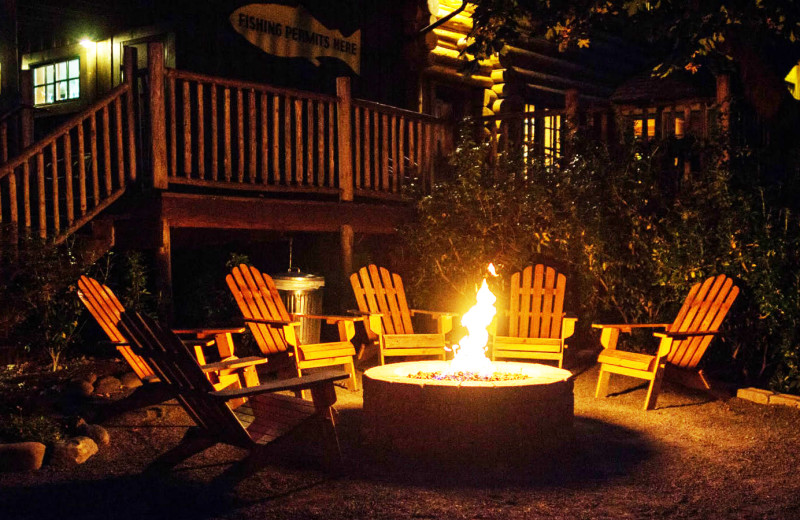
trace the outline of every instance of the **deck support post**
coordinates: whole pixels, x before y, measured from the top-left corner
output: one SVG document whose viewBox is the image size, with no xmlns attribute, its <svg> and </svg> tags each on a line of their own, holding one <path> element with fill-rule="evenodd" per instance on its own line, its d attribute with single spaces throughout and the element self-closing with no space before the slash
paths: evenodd
<svg viewBox="0 0 800 520">
<path fill-rule="evenodd" d="M 33 79 L 31 70 L 24 70 L 19 72 L 20 82 L 20 96 L 22 108 L 20 113 L 21 135 L 20 151 L 33 144 L 34 128 L 33 108 L 34 104 L 33 93 Z"/>
<path fill-rule="evenodd" d="M 340 201 L 345 202 L 353 201 L 354 195 L 352 159 L 351 120 L 352 105 L 350 77 L 340 77 L 336 79 L 337 105 L 338 119 L 337 123 L 338 137 L 338 158 Z"/>
<path fill-rule="evenodd" d="M 171 239 L 169 223 L 166 219 L 160 218 L 157 223 L 158 228 L 159 246 L 156 251 L 155 257 L 156 263 L 156 289 L 158 292 L 159 310 L 158 308 L 159 318 L 166 323 L 172 323 L 173 313 L 172 290 L 171 247 Z"/>
<path fill-rule="evenodd" d="M 164 61 L 164 47 L 162 42 L 150 42 L 148 46 L 149 96 L 151 159 L 153 185 L 155 189 L 167 189 L 168 185 L 166 121 L 166 115 L 164 89 L 165 72 Z"/>
<path fill-rule="evenodd" d="M 349 279 L 349 277 L 353 272 L 353 256 L 354 234 L 353 226 L 347 224 L 340 226 L 340 237 L 342 261 L 342 268 L 345 279 Z"/>
</svg>

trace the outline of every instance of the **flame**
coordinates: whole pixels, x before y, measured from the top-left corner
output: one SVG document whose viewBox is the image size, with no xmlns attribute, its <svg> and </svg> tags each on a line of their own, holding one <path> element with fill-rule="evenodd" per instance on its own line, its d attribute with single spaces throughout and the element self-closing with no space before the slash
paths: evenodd
<svg viewBox="0 0 800 520">
<path fill-rule="evenodd" d="M 493 277 L 497 277 L 498 276 L 496 272 L 495 265 L 494 267 L 493 263 L 490 263 L 487 268 L 487 270 Z"/>
<path fill-rule="evenodd" d="M 486 355 L 486 348 L 489 336 L 488 329 L 496 313 L 495 303 L 497 298 L 489 289 L 485 278 L 476 296 L 477 302 L 462 318 L 461 324 L 468 329 L 468 334 L 462 338 L 459 344 L 453 346 L 454 358 L 451 362 L 448 372 L 452 373 L 463 372 L 474 372 L 489 378 L 495 371 L 494 365 Z"/>
</svg>

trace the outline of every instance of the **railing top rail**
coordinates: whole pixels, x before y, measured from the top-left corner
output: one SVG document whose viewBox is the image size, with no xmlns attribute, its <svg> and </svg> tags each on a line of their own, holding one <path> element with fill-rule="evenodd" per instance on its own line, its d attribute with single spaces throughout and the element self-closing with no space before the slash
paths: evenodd
<svg viewBox="0 0 800 520">
<path fill-rule="evenodd" d="M 434 123 L 439 123 L 444 122 L 440 118 L 427 114 L 420 113 L 387 105 L 372 101 L 357 99 L 353 99 L 353 105 L 365 108 L 370 108 L 378 111 L 387 113 Z"/>
<path fill-rule="evenodd" d="M 335 102 L 338 98 L 335 96 L 304 91 L 294 89 L 274 87 L 266 84 L 255 82 L 230 79 L 170 68 L 165 68 L 165 77 L 209 83 L 231 88 L 250 89 L 273 94 L 314 100 L 326 102 Z"/>
<path fill-rule="evenodd" d="M 4 164 L 0 168 L 0 179 L 5 178 L 9 173 L 29 159 L 42 151 L 51 144 L 58 138 L 90 116 L 111 103 L 130 89 L 129 83 L 122 83 L 111 91 L 105 96 L 99 100 L 75 115 L 51 132 L 45 137 L 24 149 L 21 153 Z"/>
</svg>

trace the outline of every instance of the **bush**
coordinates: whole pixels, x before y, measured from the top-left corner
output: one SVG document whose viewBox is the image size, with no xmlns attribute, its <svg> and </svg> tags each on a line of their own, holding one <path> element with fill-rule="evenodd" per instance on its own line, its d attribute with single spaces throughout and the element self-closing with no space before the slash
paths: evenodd
<svg viewBox="0 0 800 520">
<path fill-rule="evenodd" d="M 6 442 L 39 442 L 43 444 L 50 444 L 63 438 L 64 434 L 64 430 L 60 424 L 51 418 L 40 416 L 11 415 L 0 420 L 0 439 Z"/>
</svg>

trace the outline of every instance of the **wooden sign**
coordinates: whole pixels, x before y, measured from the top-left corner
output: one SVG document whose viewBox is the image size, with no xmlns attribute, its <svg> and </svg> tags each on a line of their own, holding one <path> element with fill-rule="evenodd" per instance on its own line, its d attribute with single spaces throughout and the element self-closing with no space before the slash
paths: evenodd
<svg viewBox="0 0 800 520">
<path fill-rule="evenodd" d="M 294 7 L 275 4 L 249 4 L 236 9 L 230 16 L 230 21 L 234 29 L 252 44 L 273 55 L 285 57 L 300 57 L 310 59 L 315 65 L 319 65 L 318 57 L 331 57 L 344 61 L 355 73 L 360 74 L 361 30 L 346 37 L 339 31 L 330 29 L 317 20 L 302 6 Z"/>
</svg>

